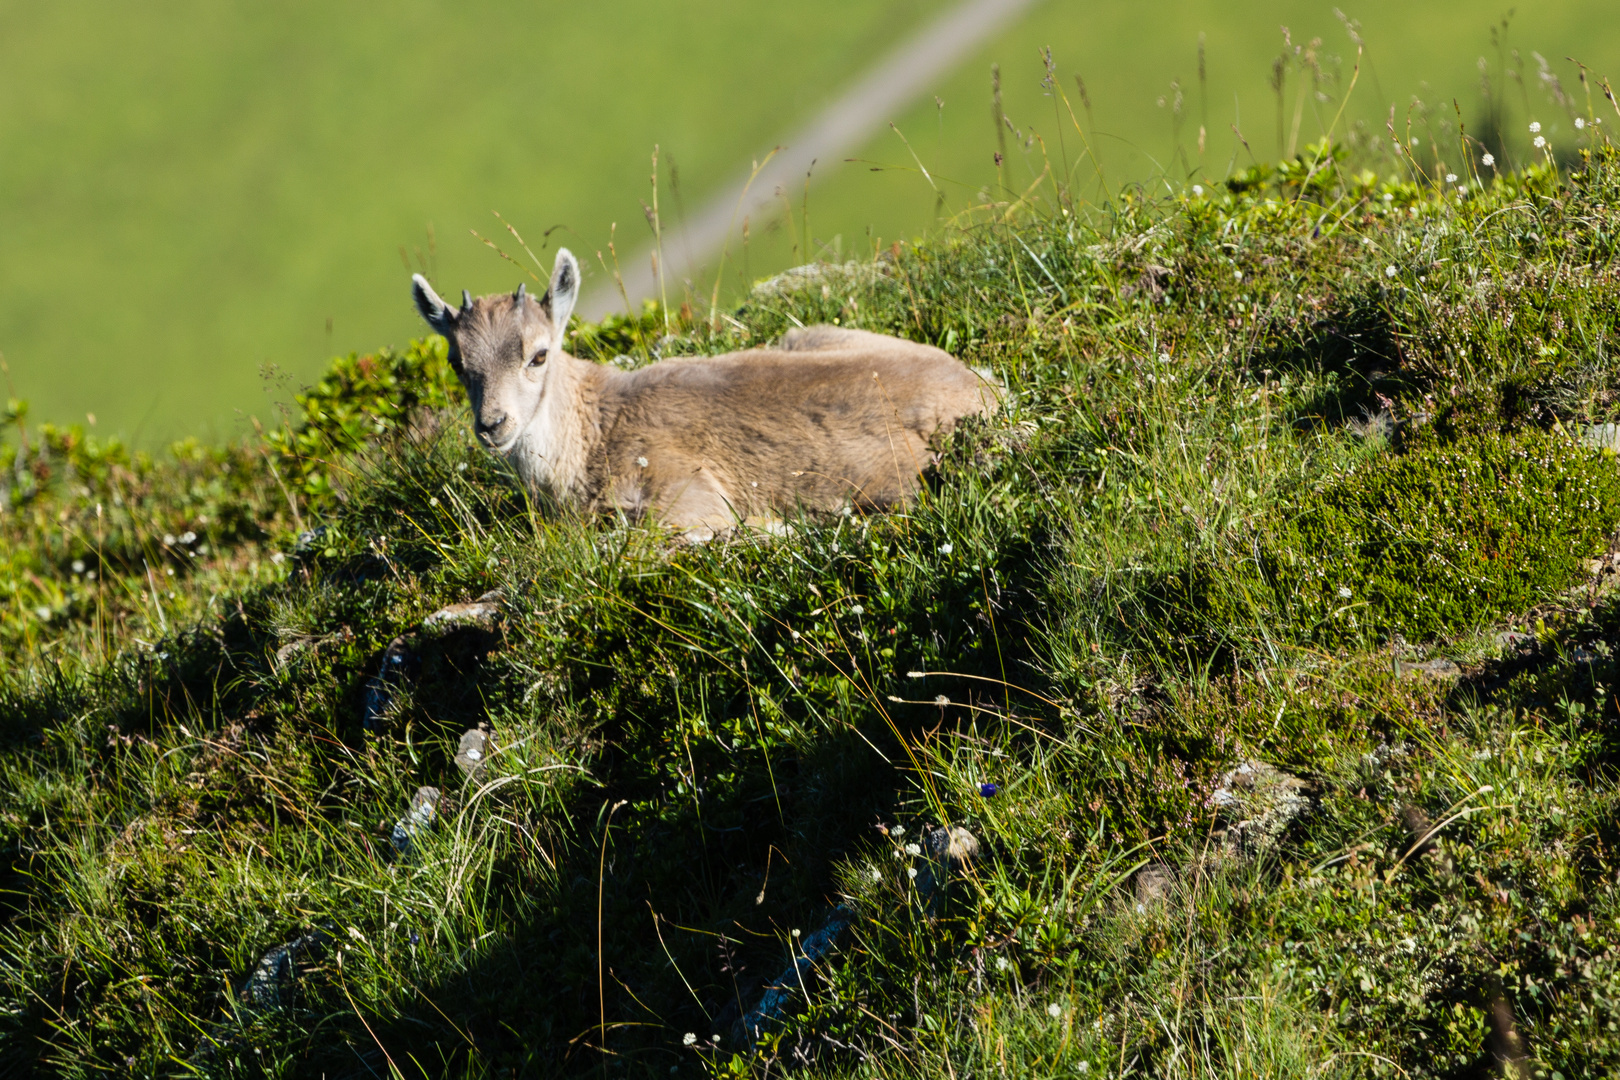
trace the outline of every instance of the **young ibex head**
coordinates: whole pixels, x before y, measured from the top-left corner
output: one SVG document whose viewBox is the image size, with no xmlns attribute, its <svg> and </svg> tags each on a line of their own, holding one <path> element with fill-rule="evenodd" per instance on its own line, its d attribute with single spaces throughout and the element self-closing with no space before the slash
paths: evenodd
<svg viewBox="0 0 1620 1080">
<path fill-rule="evenodd" d="M 430 326 L 448 340 L 450 362 L 467 391 L 478 437 L 492 450 L 503 454 L 511 449 L 544 406 L 553 367 L 547 363 L 549 354 L 562 347 L 567 324 L 579 292 L 579 267 L 569 250 L 559 249 L 547 293 L 537 302 L 521 283 L 516 292 L 474 299 L 464 290 L 460 309 L 445 304 L 422 275 L 413 275 L 413 295 L 419 311 Z"/>
</svg>

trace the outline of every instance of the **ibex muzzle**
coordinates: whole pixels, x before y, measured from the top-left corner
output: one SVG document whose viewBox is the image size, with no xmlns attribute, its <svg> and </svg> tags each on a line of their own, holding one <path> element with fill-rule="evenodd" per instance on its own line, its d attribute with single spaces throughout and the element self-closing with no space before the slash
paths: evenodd
<svg viewBox="0 0 1620 1080">
<path fill-rule="evenodd" d="M 836 511 L 849 504 L 879 509 L 901 503 L 916 491 L 936 438 L 966 416 L 989 413 L 999 406 L 998 387 L 940 349 L 878 334 L 823 325 L 790 331 L 779 346 L 709 357 L 670 359 L 630 372 L 573 358 L 562 347 L 580 283 L 577 261 L 565 248 L 558 252 L 549 289 L 538 301 L 520 285 L 516 292 L 472 299 L 464 292 L 460 309 L 447 305 L 420 274 L 412 278 L 417 306 L 431 327 L 448 339 L 450 360 L 468 393 L 478 436 L 492 451 L 510 460 L 529 487 L 582 510 L 648 517 L 697 541 L 743 524 L 773 525 L 796 513 Z"/>
</svg>

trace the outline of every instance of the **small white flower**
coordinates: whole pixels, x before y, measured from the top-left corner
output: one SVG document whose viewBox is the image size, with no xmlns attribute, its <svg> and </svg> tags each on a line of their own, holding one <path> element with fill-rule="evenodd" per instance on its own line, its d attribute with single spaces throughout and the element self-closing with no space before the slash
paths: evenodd
<svg viewBox="0 0 1620 1080">
<path fill-rule="evenodd" d="M 1054 1019 L 1059 1018 L 1062 1014 L 1062 1008 L 1056 1001 L 1048 1005 L 1047 1010 L 1048 1014 Z"/>
<path fill-rule="evenodd" d="M 1005 956 L 998 956 L 996 962 L 997 970 L 1004 972 L 1010 969 L 1011 965 Z"/>
<path fill-rule="evenodd" d="M 179 537 L 180 544 L 189 545 L 194 543 L 197 538 L 196 533 L 189 530 Z"/>
<path fill-rule="evenodd" d="M 797 939 L 801 936 L 802 931 L 796 928 L 791 931 L 792 936 Z"/>
<path fill-rule="evenodd" d="M 1171 355 L 1167 352 L 1161 352 L 1158 357 L 1159 364 L 1167 364 L 1171 362 Z"/>
<path fill-rule="evenodd" d="M 691 1046 L 695 1045 L 697 1041 L 697 1037 L 695 1033 L 689 1032 L 683 1036 L 683 1044 L 687 1046 Z"/>
<path fill-rule="evenodd" d="M 1385 270 L 1385 276 L 1392 279 L 1398 275 L 1398 271 L 1397 267 L 1393 265 L 1388 265 Z"/>
<path fill-rule="evenodd" d="M 882 875 L 881 871 L 874 867 L 870 872 L 871 877 L 874 882 L 882 882 Z"/>
<path fill-rule="evenodd" d="M 900 825 L 896 825 L 891 831 L 894 836 L 899 837 L 904 836 L 906 829 Z"/>
<path fill-rule="evenodd" d="M 86 568 L 83 560 L 75 559 L 72 564 L 72 569 L 75 574 L 82 574 Z"/>
<path fill-rule="evenodd" d="M 940 545 L 938 549 L 939 553 L 946 555 L 951 554 L 954 550 L 953 546 L 949 541 Z"/>
<path fill-rule="evenodd" d="M 430 498 L 429 502 L 430 506 L 436 507 L 439 505 L 439 501 L 436 496 Z"/>
<path fill-rule="evenodd" d="M 711 1043 L 716 1044 L 720 1043 L 720 1035 L 716 1034 L 711 1034 L 710 1039 Z"/>
<path fill-rule="evenodd" d="M 1243 272 L 1239 269 L 1234 271 L 1234 279 L 1240 281 L 1242 280 L 1243 276 Z"/>
<path fill-rule="evenodd" d="M 163 539 L 163 544 L 166 546 L 173 546 L 176 542 L 176 538 L 171 534 L 166 534 Z"/>
<path fill-rule="evenodd" d="M 644 456 L 639 456 L 636 460 L 637 466 L 644 468 L 648 467 L 648 459 Z"/>
<path fill-rule="evenodd" d="M 467 463 L 463 462 L 457 466 L 457 472 L 465 472 L 468 467 Z"/>
<path fill-rule="evenodd" d="M 1481 159 L 1483 165 L 1487 167 L 1494 167 L 1495 163 L 1495 159 L 1492 153 L 1486 152 Z"/>
<path fill-rule="evenodd" d="M 1459 180 L 1457 174 L 1448 172 L 1445 177 L 1446 182 L 1454 184 Z"/>
<path fill-rule="evenodd" d="M 1387 204 L 1393 202 L 1394 198 L 1393 193 L 1386 192 L 1382 197 L 1382 201 Z"/>
<path fill-rule="evenodd" d="M 1352 593 L 1351 589 L 1347 586 L 1342 585 L 1338 587 L 1337 592 L 1339 597 L 1343 599 L 1347 599 L 1351 597 Z"/>
<path fill-rule="evenodd" d="M 1538 149 L 1543 149 L 1546 145 L 1546 141 L 1545 137 L 1538 135 L 1533 141 L 1533 145 Z"/>
<path fill-rule="evenodd" d="M 1532 121 L 1529 125 L 1529 131 L 1533 134 L 1539 133 L 1541 131 L 1541 127 L 1540 123 L 1536 121 Z"/>
<path fill-rule="evenodd" d="M 1192 190 L 1195 196 L 1200 197 L 1205 193 L 1202 185 L 1194 184 Z"/>
<path fill-rule="evenodd" d="M 1583 130 L 1586 126 L 1586 122 L 1584 118 L 1577 117 L 1573 123 L 1577 130 Z"/>
<path fill-rule="evenodd" d="M 918 875 L 918 870 L 914 867 L 907 867 L 907 874 L 910 879 L 915 879 Z"/>
<path fill-rule="evenodd" d="M 864 614 L 864 605 L 856 604 L 849 609 L 852 615 L 859 616 Z"/>
<path fill-rule="evenodd" d="M 920 855 L 921 851 L 920 846 L 914 843 L 910 843 L 905 845 L 904 849 L 907 854 L 914 857 Z"/>
<path fill-rule="evenodd" d="M 35 614 L 38 619 L 42 621 L 49 621 L 51 614 L 50 608 L 46 606 L 40 606 L 35 609 Z"/>
<path fill-rule="evenodd" d="M 1083 1061 L 1077 1062 L 1076 1071 L 1082 1074 L 1089 1072 L 1089 1062 Z"/>
</svg>

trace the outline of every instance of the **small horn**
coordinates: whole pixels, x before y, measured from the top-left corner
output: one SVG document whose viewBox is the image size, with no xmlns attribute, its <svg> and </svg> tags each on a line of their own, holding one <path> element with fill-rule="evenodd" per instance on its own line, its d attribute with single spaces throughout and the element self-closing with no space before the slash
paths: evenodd
<svg viewBox="0 0 1620 1080">
<path fill-rule="evenodd" d="M 463 293 L 462 312 L 470 312 L 473 307 L 473 300 L 468 290 L 464 289 Z"/>
<path fill-rule="evenodd" d="M 521 283 L 513 295 L 514 301 L 518 306 L 522 306 L 526 297 L 526 283 Z"/>
</svg>

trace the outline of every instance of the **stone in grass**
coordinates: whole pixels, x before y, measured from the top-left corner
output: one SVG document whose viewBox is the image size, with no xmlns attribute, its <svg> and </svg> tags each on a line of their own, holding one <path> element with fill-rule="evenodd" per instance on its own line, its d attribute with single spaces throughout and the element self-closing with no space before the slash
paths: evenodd
<svg viewBox="0 0 1620 1080">
<path fill-rule="evenodd" d="M 402 636 L 394 639 L 384 651 L 376 673 L 368 680 L 363 709 L 363 723 L 366 731 L 376 730 L 390 711 L 398 688 L 408 680 L 418 659 L 410 641 Z"/>
<path fill-rule="evenodd" d="M 411 854 L 415 838 L 431 829 L 437 814 L 437 805 L 440 798 L 440 790 L 430 786 L 421 786 L 412 798 L 409 811 L 393 825 L 391 838 L 392 846 L 401 857 Z"/>
<path fill-rule="evenodd" d="M 235 1017 L 206 1026 L 192 1059 L 194 1063 L 207 1064 L 216 1060 L 220 1052 L 243 1043 L 244 1035 L 240 1022 L 267 1010 L 291 1006 L 302 972 L 308 969 L 316 954 L 330 942 L 330 935 L 322 930 L 313 930 L 295 939 L 275 947 L 265 953 L 233 993 Z"/>
<path fill-rule="evenodd" d="M 1227 857 L 1244 858 L 1256 856 L 1273 849 L 1291 822 L 1310 807 L 1305 782 L 1265 762 L 1250 759 L 1222 774 L 1208 801 L 1228 824 L 1222 839 L 1222 854 Z"/>
<path fill-rule="evenodd" d="M 918 897 L 926 907 L 930 915 L 937 915 L 953 878 L 965 873 L 969 864 L 979 854 L 979 843 L 972 833 L 960 826 L 948 827 L 939 826 L 922 830 L 923 848 L 929 863 L 916 878 Z"/>
<path fill-rule="evenodd" d="M 1442 681 L 1459 678 L 1462 672 L 1457 664 L 1450 660 L 1442 658 L 1414 662 L 1395 660 L 1397 674 L 1402 677 L 1419 677 Z"/>
<path fill-rule="evenodd" d="M 503 595 L 498 589 L 484 594 L 471 602 L 448 605 L 423 619 L 421 629 L 430 635 L 437 636 L 465 628 L 493 631 L 501 613 L 501 602 Z"/>
<path fill-rule="evenodd" d="M 1620 452 L 1620 424 L 1611 423 L 1588 425 L 1581 435 L 1582 444 L 1593 449 Z"/>
<path fill-rule="evenodd" d="M 1135 910 L 1139 913 L 1144 913 L 1153 908 L 1163 905 L 1169 898 L 1171 890 L 1175 883 L 1175 873 L 1171 867 L 1163 863 L 1150 863 L 1137 872 L 1134 883 L 1135 901 Z"/>
<path fill-rule="evenodd" d="M 237 1003 L 250 1012 L 284 1005 L 299 976 L 299 965 L 301 961 L 307 962 L 312 953 L 327 943 L 329 936 L 317 929 L 267 951 L 246 978 L 236 994 Z"/>
<path fill-rule="evenodd" d="M 488 758 L 495 748 L 493 734 L 484 726 L 466 731 L 461 738 L 454 760 L 457 766 L 468 779 L 478 780 L 483 773 L 487 772 Z"/>
<path fill-rule="evenodd" d="M 831 914 L 821 929 L 799 939 L 790 939 L 792 960 L 787 968 L 766 986 L 759 1002 L 733 1025 L 731 1035 L 738 1044 L 751 1046 L 776 1023 L 801 999 L 803 990 L 811 982 L 813 965 L 829 954 L 838 938 L 851 923 L 854 913 L 847 907 L 841 904 Z"/>
</svg>

